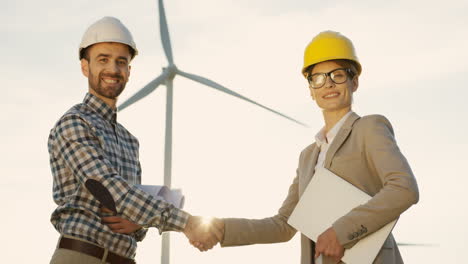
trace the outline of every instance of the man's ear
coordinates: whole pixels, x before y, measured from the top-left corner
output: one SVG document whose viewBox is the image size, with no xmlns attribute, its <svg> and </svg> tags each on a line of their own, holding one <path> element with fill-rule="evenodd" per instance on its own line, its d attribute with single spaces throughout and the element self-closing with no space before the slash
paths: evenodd
<svg viewBox="0 0 468 264">
<path fill-rule="evenodd" d="M 127 66 L 129 67 L 128 78 L 130 77 L 131 71 L 131 65 Z"/>
<path fill-rule="evenodd" d="M 87 60 L 83 58 L 82 60 L 81 58 L 81 69 L 82 73 L 85 77 L 89 77 L 89 64 L 88 60 Z"/>
</svg>

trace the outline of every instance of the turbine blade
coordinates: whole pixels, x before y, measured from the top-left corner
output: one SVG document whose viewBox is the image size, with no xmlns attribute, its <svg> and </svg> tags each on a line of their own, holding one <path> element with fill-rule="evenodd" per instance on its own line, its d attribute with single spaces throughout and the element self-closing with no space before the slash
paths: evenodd
<svg viewBox="0 0 468 264">
<path fill-rule="evenodd" d="M 161 39 L 164 51 L 168 60 L 169 64 L 173 64 L 173 58 L 171 44 L 168 28 L 163 2 L 162 0 L 159 0 L 159 11 L 160 29 Z"/>
<path fill-rule="evenodd" d="M 397 243 L 398 246 L 408 246 L 425 247 L 437 247 L 440 245 L 433 244 L 417 243 Z"/>
<path fill-rule="evenodd" d="M 118 111 L 122 111 L 122 110 L 136 102 L 145 97 L 152 92 L 161 84 L 165 81 L 168 76 L 168 72 L 167 71 L 163 71 L 161 75 L 154 79 L 146 85 L 136 93 L 120 105 L 118 107 Z"/>
<path fill-rule="evenodd" d="M 273 113 L 283 117 L 287 119 L 303 126 L 307 127 L 307 125 L 299 121 L 279 112 L 261 104 L 254 101 L 227 88 L 215 82 L 200 76 L 188 73 L 178 70 L 177 69 L 177 74 L 192 80 L 208 86 L 220 91 L 236 97 L 265 109 Z"/>
</svg>

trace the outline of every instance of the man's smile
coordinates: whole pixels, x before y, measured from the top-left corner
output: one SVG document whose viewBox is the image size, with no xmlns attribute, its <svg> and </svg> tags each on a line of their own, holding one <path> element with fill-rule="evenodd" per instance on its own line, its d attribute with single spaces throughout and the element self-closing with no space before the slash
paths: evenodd
<svg viewBox="0 0 468 264">
<path fill-rule="evenodd" d="M 116 76 L 102 75 L 101 78 L 102 81 L 107 84 L 111 84 L 111 85 L 120 83 L 120 80 L 123 78 L 120 76 Z"/>
<path fill-rule="evenodd" d="M 103 81 L 108 84 L 114 84 L 118 83 L 118 80 L 114 79 L 104 78 L 102 78 Z"/>
</svg>

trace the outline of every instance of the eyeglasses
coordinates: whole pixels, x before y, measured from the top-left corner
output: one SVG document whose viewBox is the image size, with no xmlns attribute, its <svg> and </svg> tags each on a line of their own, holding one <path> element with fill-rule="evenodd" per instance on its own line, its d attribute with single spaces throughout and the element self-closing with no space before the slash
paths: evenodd
<svg viewBox="0 0 468 264">
<path fill-rule="evenodd" d="M 327 73 L 317 73 L 307 76 L 307 79 L 309 83 L 311 88 L 316 89 L 320 88 L 324 86 L 326 82 L 327 76 L 336 84 L 340 84 L 344 83 L 348 80 L 348 76 L 352 77 L 355 74 L 348 68 L 339 68 L 334 70 Z"/>
</svg>

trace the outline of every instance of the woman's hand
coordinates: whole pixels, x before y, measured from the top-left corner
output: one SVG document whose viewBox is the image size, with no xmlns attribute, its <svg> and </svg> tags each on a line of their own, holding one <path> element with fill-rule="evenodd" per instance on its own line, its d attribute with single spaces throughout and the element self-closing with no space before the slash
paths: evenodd
<svg viewBox="0 0 468 264">
<path fill-rule="evenodd" d="M 344 248 L 338 241 L 336 233 L 332 227 L 330 227 L 318 237 L 317 241 L 316 246 L 315 258 L 322 254 L 327 257 L 331 258 L 335 263 L 338 263 L 344 255 Z"/>
</svg>

